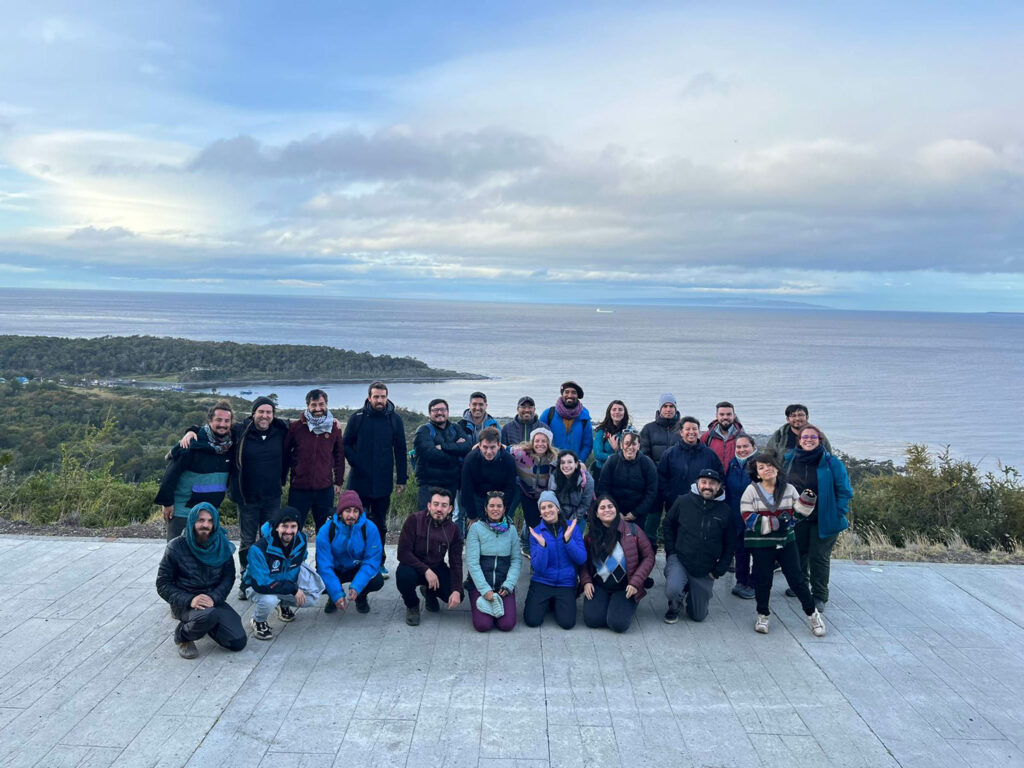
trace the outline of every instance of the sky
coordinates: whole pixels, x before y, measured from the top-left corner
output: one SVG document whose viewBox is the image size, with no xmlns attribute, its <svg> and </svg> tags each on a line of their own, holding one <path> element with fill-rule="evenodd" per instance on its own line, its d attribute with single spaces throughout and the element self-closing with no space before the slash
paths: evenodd
<svg viewBox="0 0 1024 768">
<path fill-rule="evenodd" d="M 224 2 L 15 3 L 0 2 L 0 285 L 20 287 L 579 302 L 667 300 L 794 301 L 835 308 L 947 311 L 1024 311 L 1024 3 L 874 3 L 466 3 Z"/>
</svg>

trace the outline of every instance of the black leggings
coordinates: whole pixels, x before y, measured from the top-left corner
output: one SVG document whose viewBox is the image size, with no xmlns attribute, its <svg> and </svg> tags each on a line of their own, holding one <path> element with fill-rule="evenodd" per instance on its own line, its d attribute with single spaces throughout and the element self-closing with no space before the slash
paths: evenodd
<svg viewBox="0 0 1024 768">
<path fill-rule="evenodd" d="M 749 550 L 753 558 L 753 574 L 755 585 L 756 608 L 759 615 L 769 615 L 769 602 L 775 564 L 779 564 L 789 586 L 798 597 L 805 614 L 809 616 L 814 613 L 815 605 L 801 570 L 799 554 L 795 541 L 790 541 L 781 548 L 769 547 L 754 547 Z"/>
<path fill-rule="evenodd" d="M 561 628 L 570 629 L 575 626 L 577 613 L 576 604 L 576 592 L 575 587 L 554 587 L 531 580 L 523 609 L 523 618 L 526 625 L 532 627 L 536 627 L 542 624 L 549 609 L 553 608 L 556 621 Z"/>
<path fill-rule="evenodd" d="M 593 597 L 588 600 L 584 597 L 583 608 L 583 616 L 586 626 L 593 628 L 607 627 L 618 633 L 626 632 L 631 625 L 637 606 L 636 601 L 626 597 L 624 589 L 611 591 L 595 583 Z"/>
</svg>

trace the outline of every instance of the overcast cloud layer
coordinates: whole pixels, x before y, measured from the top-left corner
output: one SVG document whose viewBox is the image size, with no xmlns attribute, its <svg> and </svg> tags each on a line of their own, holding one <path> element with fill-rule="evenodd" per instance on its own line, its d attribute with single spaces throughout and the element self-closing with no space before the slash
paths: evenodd
<svg viewBox="0 0 1024 768">
<path fill-rule="evenodd" d="M 1007 4 L 960 11 L 958 5 L 861 6 L 855 15 L 810 5 L 765 12 L 758 4 L 714 11 L 657 4 L 590 4 L 558 13 L 541 4 L 502 9 L 449 5 L 441 16 L 394 4 L 349 10 L 335 4 L 190 6 L 184 3 L 113 10 L 52 5 L 43 11 L 8 8 L 0 38 L 0 275 L 8 285 L 433 296 L 460 286 L 474 297 L 549 299 L 763 297 L 840 307 L 1024 311 L 1024 59 L 1018 54 L 1022 12 Z"/>
</svg>

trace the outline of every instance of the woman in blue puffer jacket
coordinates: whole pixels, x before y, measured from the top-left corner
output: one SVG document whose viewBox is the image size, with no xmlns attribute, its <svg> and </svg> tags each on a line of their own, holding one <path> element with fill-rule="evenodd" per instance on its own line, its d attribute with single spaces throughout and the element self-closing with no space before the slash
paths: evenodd
<svg viewBox="0 0 1024 768">
<path fill-rule="evenodd" d="M 540 523 L 535 527 L 529 527 L 532 575 L 523 610 L 523 620 L 530 627 L 540 626 L 549 610 L 553 610 L 558 624 L 565 630 L 575 626 L 577 613 L 576 596 L 578 570 L 587 557 L 582 535 L 575 518 L 567 523 L 561 512 L 558 499 L 553 491 L 544 491 L 539 498 Z"/>
</svg>

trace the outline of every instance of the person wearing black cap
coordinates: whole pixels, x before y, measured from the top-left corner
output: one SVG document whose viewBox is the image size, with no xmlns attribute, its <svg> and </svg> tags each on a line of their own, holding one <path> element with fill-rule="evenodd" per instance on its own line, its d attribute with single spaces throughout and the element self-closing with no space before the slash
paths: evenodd
<svg viewBox="0 0 1024 768">
<path fill-rule="evenodd" d="M 577 383 L 571 380 L 563 383 L 560 388 L 560 396 L 554 405 L 543 412 L 540 419 L 553 433 L 552 444 L 560 450 L 572 450 L 577 456 L 580 462 L 586 463 L 590 458 L 593 447 L 593 435 L 591 418 L 589 412 L 580 402 L 584 396 L 583 388 Z"/>
<path fill-rule="evenodd" d="M 285 623 L 293 621 L 295 617 L 294 608 L 302 608 L 309 603 L 306 595 L 299 585 L 300 569 L 308 554 L 307 539 L 299 527 L 299 512 L 290 506 L 280 510 L 276 523 L 266 523 L 261 530 L 261 538 L 251 549 L 249 562 L 242 579 L 243 586 L 247 588 L 248 596 L 255 604 L 250 623 L 255 638 L 269 641 L 273 635 L 268 623 L 270 612 L 276 608 L 278 618 Z"/>
<path fill-rule="evenodd" d="M 540 423 L 536 415 L 536 407 L 534 399 L 529 396 L 524 396 L 518 400 L 516 416 L 501 428 L 501 443 L 506 446 L 512 446 L 529 441 L 532 430 Z"/>
<path fill-rule="evenodd" d="M 735 548 L 736 528 L 731 509 L 726 502 L 720 473 L 713 469 L 701 469 L 689 493 L 679 496 L 666 514 L 663 525 L 663 533 L 666 556 L 665 575 L 668 606 L 664 619 L 666 623 L 675 623 L 679 619 L 680 605 L 685 595 L 685 611 L 693 621 L 702 621 L 706 618 L 715 580 L 723 576 L 731 563 Z"/>
<path fill-rule="evenodd" d="M 237 504 L 240 534 L 238 554 L 239 560 L 239 573 L 245 573 L 248 561 L 248 552 L 256 540 L 261 527 L 268 521 L 274 521 L 281 508 L 284 462 L 284 442 L 289 424 L 276 416 L 276 403 L 270 398 L 261 395 L 253 401 L 250 416 L 244 422 L 231 425 L 234 470 L 231 474 L 228 495 Z M 183 437 L 180 445 L 187 447 L 195 438 L 200 429 L 194 426 Z M 240 585 L 238 596 L 241 601 L 247 599 L 245 588 Z"/>
</svg>

